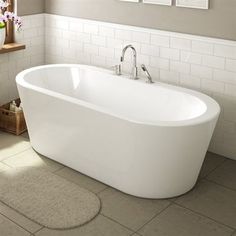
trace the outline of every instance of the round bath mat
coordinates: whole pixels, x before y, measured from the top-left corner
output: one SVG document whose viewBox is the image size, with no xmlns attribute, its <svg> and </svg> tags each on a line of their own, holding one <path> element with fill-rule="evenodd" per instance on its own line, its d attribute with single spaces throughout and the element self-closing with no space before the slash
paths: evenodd
<svg viewBox="0 0 236 236">
<path fill-rule="evenodd" d="M 25 168 L 11 169 L 0 173 L 0 201 L 37 223 L 48 228 L 55 229 L 67 229 L 80 226 L 92 220 L 100 211 L 100 201 L 98 197 L 89 191 L 78 186 L 48 171 L 31 167 Z"/>
</svg>

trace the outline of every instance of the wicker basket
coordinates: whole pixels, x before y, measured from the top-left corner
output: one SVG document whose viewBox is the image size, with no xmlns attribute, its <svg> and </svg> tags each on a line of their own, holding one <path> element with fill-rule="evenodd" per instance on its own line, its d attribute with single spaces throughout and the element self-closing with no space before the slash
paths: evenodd
<svg viewBox="0 0 236 236">
<path fill-rule="evenodd" d="M 7 132 L 12 133 L 16 135 L 19 135 L 23 133 L 27 130 L 26 124 L 23 112 L 24 111 L 20 111 L 16 112 L 10 111 L 10 103 L 8 103 L 0 107 L 0 130 Z M 20 103 L 20 102 L 20 98 L 15 100 L 18 107 Z"/>
</svg>

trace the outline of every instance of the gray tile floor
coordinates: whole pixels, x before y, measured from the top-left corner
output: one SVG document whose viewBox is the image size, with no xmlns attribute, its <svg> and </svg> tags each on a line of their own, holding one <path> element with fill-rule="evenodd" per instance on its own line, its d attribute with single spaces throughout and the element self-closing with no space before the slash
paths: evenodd
<svg viewBox="0 0 236 236">
<path fill-rule="evenodd" d="M 122 193 L 60 164 L 46 158 L 34 152 L 30 145 L 27 134 L 17 137 L 6 133 L 0 132 L 0 172 L 11 168 L 25 166 L 31 166 L 46 169 L 93 192 L 99 196 L 102 202 L 102 209 L 100 215 L 91 222 L 81 227 L 64 231 L 58 231 L 45 228 L 26 218 L 4 204 L 0 202 L 0 236 L 23 236 L 27 235 L 44 236 L 127 236 L 131 235 L 138 236 L 236 236 L 236 162 L 214 154 L 208 153 L 204 164 L 200 174 L 198 183 L 194 189 L 187 194 L 177 198 L 165 200 L 150 200 L 133 197 Z"/>
</svg>

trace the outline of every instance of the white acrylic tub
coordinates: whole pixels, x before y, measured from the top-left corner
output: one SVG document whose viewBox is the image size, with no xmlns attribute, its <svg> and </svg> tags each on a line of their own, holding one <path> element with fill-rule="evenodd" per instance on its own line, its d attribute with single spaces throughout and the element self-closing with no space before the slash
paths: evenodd
<svg viewBox="0 0 236 236">
<path fill-rule="evenodd" d="M 160 83 L 148 84 L 140 80 L 135 81 L 122 77 L 114 76 L 110 71 L 89 66 L 81 65 L 51 65 L 33 68 L 20 73 L 16 79 L 18 88 L 22 101 L 32 146 L 38 152 L 50 158 L 131 195 L 148 198 L 168 198 L 183 194 L 191 189 L 195 184 L 217 121 L 220 111 L 219 105 L 211 98 L 200 93 L 186 89 Z"/>
</svg>

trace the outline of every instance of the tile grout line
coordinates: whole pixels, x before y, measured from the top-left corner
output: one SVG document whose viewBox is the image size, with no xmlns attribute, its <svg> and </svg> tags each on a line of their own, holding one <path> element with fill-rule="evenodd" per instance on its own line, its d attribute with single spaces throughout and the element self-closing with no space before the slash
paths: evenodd
<svg viewBox="0 0 236 236">
<path fill-rule="evenodd" d="M 132 234 L 129 236 L 139 235 L 137 236 L 142 236 L 142 235 L 136 232 Z"/>
<path fill-rule="evenodd" d="M 99 194 L 103 193 L 105 191 L 111 187 L 107 186 L 104 188 L 104 189 L 96 193 L 96 195 L 100 198 Z"/>
<path fill-rule="evenodd" d="M 32 235 L 32 231 L 31 233 L 30 231 L 26 229 L 22 226 L 16 222 L 12 220 L 12 219 L 0 212 L 0 216 L 1 215 L 7 219 L 14 224 L 18 226 L 22 229 L 29 233 L 31 234 L 29 235 Z"/>
<path fill-rule="evenodd" d="M 173 202 L 169 202 L 170 204 L 162 210 L 156 214 L 154 215 L 156 216 L 154 216 L 147 222 L 138 229 L 135 233 L 136 233 L 140 234 L 138 232 L 144 227 L 148 224 L 158 216 L 160 215 L 166 210 L 173 205 Z"/>
<path fill-rule="evenodd" d="M 235 236 L 236 234 L 236 229 L 235 232 L 234 230 L 230 236 Z"/>
<path fill-rule="evenodd" d="M 41 227 L 45 227 L 43 226 L 31 219 L 26 216 L 12 207 L 8 205 L 4 202 L 1 200 L 0 201 L 1 203 L 8 208 L 12 210 L 16 213 L 23 217 L 31 222 L 40 226 Z M 31 232 L 23 226 L 13 220 L 3 213 L 1 211 L 0 214 L 4 216 L 16 224 L 20 226 L 28 232 L 30 232 L 32 235 L 32 232 Z"/>
<path fill-rule="evenodd" d="M 203 180 L 214 184 L 215 184 L 228 190 L 230 190 L 236 192 L 236 190 L 227 186 L 224 185 L 216 182 L 212 180 L 206 179 Z"/>
<path fill-rule="evenodd" d="M 202 179 L 205 179 L 212 173 L 217 169 L 223 165 L 224 163 L 228 161 L 228 160 L 225 156 L 224 158 L 226 159 L 224 160 L 213 169 L 206 174 Z"/>
<path fill-rule="evenodd" d="M 9 165 L 1 161 L 0 162 L 1 164 L 6 166 L 7 167 L 8 167 L 12 169 L 12 168 L 14 168 Z"/>
<path fill-rule="evenodd" d="M 10 158 L 25 152 L 31 149 L 33 147 L 29 147 L 29 148 L 23 150 L 14 154 L 7 157 L 2 160 L 1 159 L 1 163 L 5 164 L 4 161 Z M 9 165 L 9 167 L 10 167 L 10 166 Z"/>
<path fill-rule="evenodd" d="M 57 175 L 60 176 L 56 173 L 64 169 L 65 168 L 67 167 L 63 166 L 58 169 L 54 171 L 52 171 L 52 173 Z M 57 162 L 55 162 L 59 164 L 61 163 Z M 50 160 L 51 160 L 51 159 L 50 158 Z M 71 182 L 71 181 L 70 180 L 70 182 Z"/>
<path fill-rule="evenodd" d="M 36 233 L 40 232 L 40 231 L 46 227 L 42 226 L 41 228 L 37 230 L 33 233 L 31 234 L 36 235 Z"/>
<path fill-rule="evenodd" d="M 231 226 L 227 225 L 224 223 L 214 219 L 208 216 L 203 214 L 203 213 L 196 211 L 185 206 L 180 204 L 181 203 L 173 202 L 173 204 L 186 209 L 194 213 L 209 219 L 212 221 L 213 221 L 218 224 L 222 225 L 230 229 L 235 231 L 236 229 Z"/>
<path fill-rule="evenodd" d="M 114 222 L 127 229 L 133 233 L 136 233 L 134 230 L 124 225 L 112 218 L 103 214 L 104 213 L 101 213 L 99 214 L 106 218 Z"/>
</svg>

